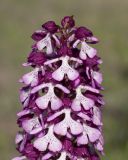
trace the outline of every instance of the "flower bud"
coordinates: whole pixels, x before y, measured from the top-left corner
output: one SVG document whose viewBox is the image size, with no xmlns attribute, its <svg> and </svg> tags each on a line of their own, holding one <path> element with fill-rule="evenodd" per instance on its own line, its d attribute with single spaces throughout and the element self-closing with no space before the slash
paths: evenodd
<svg viewBox="0 0 128 160">
<path fill-rule="evenodd" d="M 43 29 L 44 27 L 48 32 L 53 33 L 57 32 L 58 27 L 55 23 L 54 21 L 49 21 L 45 23 L 42 25 Z"/>
<path fill-rule="evenodd" d="M 67 27 L 68 28 L 69 27 L 70 28 L 74 27 L 75 23 L 74 18 L 73 20 L 73 16 L 66 16 L 62 19 L 61 24 L 63 27 Z"/>
</svg>

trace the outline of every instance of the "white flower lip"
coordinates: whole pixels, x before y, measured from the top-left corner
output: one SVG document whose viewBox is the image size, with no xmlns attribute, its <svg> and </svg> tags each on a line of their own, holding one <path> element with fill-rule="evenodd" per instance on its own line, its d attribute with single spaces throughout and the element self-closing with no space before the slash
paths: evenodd
<svg viewBox="0 0 128 160">
<path fill-rule="evenodd" d="M 37 138 L 34 142 L 34 147 L 38 149 L 40 151 L 44 151 L 48 148 L 50 151 L 55 152 L 60 151 L 62 149 L 62 145 L 59 139 L 56 138 L 53 132 L 53 125 L 49 127 L 48 133 L 44 136 L 40 138 Z"/>
<path fill-rule="evenodd" d="M 99 93 L 99 90 L 93 88 L 89 86 L 85 86 L 79 85 L 76 90 L 76 96 L 72 103 L 71 108 L 75 111 L 80 111 L 81 109 L 81 103 L 83 107 L 85 110 L 88 110 L 94 106 L 94 101 L 91 99 L 84 96 L 81 91 L 83 89 L 86 91 L 87 90 L 97 93 Z"/>
<path fill-rule="evenodd" d="M 54 63 L 61 60 L 62 61 L 62 65 L 55 71 L 52 73 L 52 77 L 56 80 L 58 81 L 62 81 L 65 75 L 67 75 L 69 80 L 73 81 L 74 80 L 78 78 L 79 74 L 76 70 L 71 67 L 68 63 L 69 60 L 76 61 L 76 62 L 81 64 L 82 62 L 81 60 L 73 57 L 70 58 L 69 56 L 65 56 L 63 57 L 57 58 L 53 60 L 48 61 L 45 63 L 43 64 L 48 65 Z"/>
<path fill-rule="evenodd" d="M 81 42 L 81 47 L 80 51 L 79 56 L 82 60 L 86 60 L 87 58 L 87 56 L 91 58 L 92 58 L 97 54 L 97 50 L 91 47 L 84 41 L 77 40 L 73 45 L 73 48 L 76 48 L 79 43 Z"/>
<path fill-rule="evenodd" d="M 53 87 L 52 83 L 45 83 L 47 84 L 42 84 L 32 89 L 31 93 L 34 93 L 44 88 L 48 87 L 48 91 L 44 96 L 37 98 L 36 102 L 37 106 L 41 109 L 46 109 L 48 107 L 49 101 L 51 104 L 51 108 L 52 110 L 56 110 L 60 108 L 63 104 L 61 99 L 56 96 L 54 92 L 54 88 L 56 87 L 62 90 L 63 92 L 68 94 L 69 93 L 71 92 L 65 87 L 59 84 L 57 84 L 54 86 Z"/>
<path fill-rule="evenodd" d="M 71 111 L 68 109 L 65 109 L 61 110 L 61 111 L 54 114 L 48 118 L 48 121 L 51 121 L 56 118 L 62 114 L 65 114 L 65 116 L 64 120 L 63 120 L 55 125 L 54 127 L 54 131 L 56 134 L 64 136 L 68 134 L 68 129 L 70 129 L 70 131 L 73 135 L 77 135 L 81 133 L 82 133 L 83 129 L 82 125 L 78 122 L 72 119 L 71 116 Z"/>
</svg>

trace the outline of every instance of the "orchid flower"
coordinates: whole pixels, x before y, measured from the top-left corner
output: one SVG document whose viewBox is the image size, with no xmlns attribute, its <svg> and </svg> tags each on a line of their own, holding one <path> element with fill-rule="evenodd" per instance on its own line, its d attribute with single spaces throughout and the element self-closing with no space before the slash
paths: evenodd
<svg viewBox="0 0 128 160">
<path fill-rule="evenodd" d="M 96 142 L 94 141 L 98 140 L 101 135 L 101 133 L 98 129 L 94 128 L 91 127 L 85 124 L 83 124 L 83 126 L 84 130 L 82 135 L 77 138 L 77 143 L 82 145 L 90 143 L 89 142 L 89 141 L 92 142 Z"/>
<path fill-rule="evenodd" d="M 48 55 L 53 53 L 53 49 L 51 40 L 51 36 L 49 32 L 46 36 L 47 37 L 45 37 L 39 41 L 37 43 L 37 47 L 39 51 L 42 51 L 46 46 L 46 52 Z M 53 37 L 55 41 L 58 46 L 60 45 L 60 43 L 56 35 L 52 35 L 52 37 Z"/>
<path fill-rule="evenodd" d="M 52 120 L 58 116 L 64 113 L 65 115 L 65 116 L 64 120 L 63 120 L 55 125 L 54 128 L 54 132 L 59 135 L 65 136 L 67 133 L 68 129 L 70 129 L 70 131 L 73 135 L 77 135 L 81 133 L 82 133 L 83 129 L 83 127 L 80 123 L 76 121 L 71 118 L 71 111 L 69 109 L 66 109 L 62 110 L 63 111 L 57 113 L 50 117 L 49 117 L 48 121 L 52 119 Z"/>
<path fill-rule="evenodd" d="M 91 47 L 84 41 L 77 40 L 73 45 L 73 48 L 76 48 L 79 43 L 81 43 L 81 49 L 79 55 L 79 56 L 82 60 L 86 60 L 87 58 L 87 56 L 91 58 L 93 58 L 97 53 L 96 49 L 95 49 Z"/>
<path fill-rule="evenodd" d="M 77 77 L 78 79 L 79 73 L 68 64 L 68 61 L 71 60 L 76 62 L 80 64 L 82 63 L 82 61 L 73 57 L 70 58 L 69 56 L 67 56 L 59 58 L 49 61 L 46 62 L 45 65 L 49 65 L 50 64 L 61 60 L 62 62 L 61 66 L 55 71 L 53 72 L 52 76 L 54 79 L 58 81 L 62 81 L 65 75 L 67 75 L 69 79 L 73 81 L 73 79 L 74 81 Z"/>
<path fill-rule="evenodd" d="M 102 75 L 99 70 L 99 66 L 102 62 L 101 58 L 97 55 L 97 50 L 90 46 L 89 44 L 94 44 L 98 42 L 98 40 L 93 34 L 91 30 L 82 26 L 75 26 L 75 22 L 73 16 L 65 16 L 61 21 L 61 26 L 57 25 L 53 20 L 49 21 L 43 24 L 41 29 L 37 30 L 32 34 L 31 38 L 35 41 L 31 48 L 32 48 L 27 58 L 27 62 L 22 65 L 26 67 L 32 67 L 33 70 L 23 75 L 19 81 L 23 83 L 23 86 L 20 90 L 20 100 L 23 107 L 17 114 L 17 122 L 21 130 L 16 134 L 15 143 L 20 154 L 20 155 L 11 160 L 23 160 L 27 159 L 34 160 L 64 160 L 68 159 L 73 160 L 82 160 L 86 159 L 91 160 L 100 160 L 100 154 L 104 155 L 103 148 L 104 142 L 102 134 L 102 128 L 103 124 L 101 115 L 102 111 L 101 107 L 104 105 L 103 97 L 100 92 L 103 88 L 101 85 L 102 81 Z"/>
<path fill-rule="evenodd" d="M 79 85 L 76 89 L 76 96 L 74 100 L 73 101 L 71 106 L 74 111 L 80 111 L 81 109 L 81 104 L 83 106 L 85 110 L 88 110 L 94 106 L 94 101 L 91 99 L 86 97 L 82 94 L 82 90 L 87 91 L 88 90 L 95 93 L 99 93 L 99 90 L 93 88 L 89 86 L 85 86 Z"/>
<path fill-rule="evenodd" d="M 56 96 L 54 92 L 54 88 L 56 87 L 62 90 L 63 92 L 68 94 L 69 93 L 71 92 L 65 87 L 59 84 L 58 84 L 54 86 L 50 83 L 44 83 L 46 84 L 42 84 L 32 89 L 31 93 L 34 93 L 44 88 L 47 88 L 48 86 L 48 91 L 44 96 L 37 98 L 36 102 L 37 106 L 41 109 L 46 109 L 48 106 L 49 102 L 51 102 L 51 108 L 52 110 L 56 110 L 60 108 L 63 104 L 61 100 Z"/>
<path fill-rule="evenodd" d="M 45 38 L 44 38 L 41 40 L 37 42 L 37 47 L 39 51 L 43 50 L 46 46 L 46 52 L 47 54 L 51 54 L 53 51 L 52 45 L 51 41 L 50 34 L 48 33 Z"/>
</svg>

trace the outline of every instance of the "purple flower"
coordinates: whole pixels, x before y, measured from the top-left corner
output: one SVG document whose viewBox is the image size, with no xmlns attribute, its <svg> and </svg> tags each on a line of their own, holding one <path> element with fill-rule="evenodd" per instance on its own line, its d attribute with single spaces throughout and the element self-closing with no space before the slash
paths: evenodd
<svg viewBox="0 0 128 160">
<path fill-rule="evenodd" d="M 49 21 L 45 23 L 41 26 L 48 31 L 48 32 L 53 33 L 57 32 L 58 28 L 58 27 L 55 23 L 54 21 Z"/>
<path fill-rule="evenodd" d="M 61 24 L 63 27 L 71 28 L 75 26 L 75 22 L 73 18 L 73 16 L 66 16 L 62 19 Z"/>
<path fill-rule="evenodd" d="M 52 159 L 61 160 L 65 160 L 69 159 L 74 160 L 82 160 L 86 159 L 91 160 L 100 160 L 99 154 L 104 154 L 103 148 L 104 142 L 102 131 L 102 107 L 104 104 L 103 95 L 99 92 L 104 89 L 101 85 L 103 78 L 99 66 L 102 62 L 98 54 L 97 50 L 90 45 L 98 42 L 98 40 L 88 28 L 84 27 L 75 27 L 75 22 L 72 16 L 65 16 L 61 22 L 61 26 L 59 26 L 53 21 L 49 21 L 43 24 L 42 29 L 35 31 L 32 35 L 32 39 L 36 41 L 32 47 L 32 51 L 27 58 L 27 62 L 22 65 L 28 67 L 32 67 L 32 70 L 22 76 L 19 81 L 23 83 L 24 86 L 20 89 L 20 98 L 23 108 L 17 115 L 18 119 L 17 122 L 21 130 L 16 136 L 15 142 L 20 155 L 21 156 L 13 158 L 13 160 L 23 160 L 27 159 L 34 160 L 47 160 Z"/>
</svg>

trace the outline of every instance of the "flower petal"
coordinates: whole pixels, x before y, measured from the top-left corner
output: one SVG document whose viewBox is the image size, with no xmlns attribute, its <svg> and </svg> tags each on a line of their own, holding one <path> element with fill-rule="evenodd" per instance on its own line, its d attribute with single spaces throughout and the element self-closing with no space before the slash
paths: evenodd
<svg viewBox="0 0 128 160">
<path fill-rule="evenodd" d="M 28 89 L 21 89 L 20 92 L 20 100 L 23 104 L 24 108 L 25 107 L 28 105 L 30 96 L 30 90 Z"/>
<path fill-rule="evenodd" d="M 15 142 L 16 144 L 20 143 L 23 139 L 23 135 L 21 133 L 17 133 L 17 134 L 15 138 Z"/>
<path fill-rule="evenodd" d="M 97 125 L 102 125 L 101 118 L 101 112 L 99 108 L 94 106 L 93 109 L 93 116 L 92 120 L 93 118 L 93 123 Z"/>
<path fill-rule="evenodd" d="M 72 119 L 70 121 L 70 128 L 71 132 L 73 135 L 77 135 L 81 133 L 82 133 L 83 129 L 83 127 L 79 122 L 75 121 Z"/>
<path fill-rule="evenodd" d="M 85 130 L 88 135 L 90 142 L 96 142 L 94 141 L 98 140 L 101 135 L 100 131 L 98 129 L 94 128 L 91 127 L 86 125 L 85 128 Z"/>
<path fill-rule="evenodd" d="M 87 50 L 87 55 L 91 58 L 92 58 L 97 54 L 97 50 L 93 48 L 91 48 Z"/>
<path fill-rule="evenodd" d="M 56 80 L 58 81 L 62 81 L 64 77 L 64 72 L 63 72 L 61 67 L 60 66 L 57 70 L 52 73 L 52 77 Z"/>
<path fill-rule="evenodd" d="M 41 97 L 37 98 L 36 102 L 37 106 L 41 109 L 46 109 L 48 106 L 49 100 L 50 100 L 47 94 Z"/>
<path fill-rule="evenodd" d="M 91 47 L 84 41 L 83 41 L 81 45 L 80 58 L 84 60 L 86 60 L 87 56 L 85 55 L 87 55 L 91 58 L 93 58 L 97 53 L 96 49 L 95 49 Z"/>
<path fill-rule="evenodd" d="M 51 44 L 51 39 L 49 37 L 47 44 L 47 46 L 46 53 L 49 54 L 53 53 L 52 42 Z"/>
<path fill-rule="evenodd" d="M 36 117 L 28 120 L 24 120 L 22 123 L 23 128 L 27 133 L 31 134 L 35 134 L 41 131 L 42 129 L 42 128 L 39 121 L 38 117 Z"/>
<path fill-rule="evenodd" d="M 31 72 L 24 75 L 21 80 L 23 81 L 23 83 L 27 84 L 25 85 L 30 85 L 31 83 L 31 86 L 34 86 L 38 84 L 38 70 L 40 69 L 36 68 L 35 70 Z"/>
<path fill-rule="evenodd" d="M 47 160 L 52 157 L 53 154 L 49 152 L 50 153 L 45 154 L 42 158 L 41 160 Z"/>
<path fill-rule="evenodd" d="M 77 78 L 78 78 L 79 74 L 78 72 L 70 67 L 68 70 L 67 74 L 69 79 L 73 81 L 74 80 Z"/>
<path fill-rule="evenodd" d="M 54 86 L 60 89 L 65 93 L 69 94 L 70 92 L 70 90 L 63 86 L 64 85 L 58 84 Z"/>
<path fill-rule="evenodd" d="M 16 157 L 11 160 L 23 160 L 27 158 L 24 156 L 20 156 L 22 157 Z"/>
<path fill-rule="evenodd" d="M 48 46 L 47 45 L 47 41 L 46 36 L 45 38 L 37 42 L 37 47 L 40 52 L 44 47 Z"/>
<path fill-rule="evenodd" d="M 46 136 L 39 138 L 34 141 L 34 147 L 40 151 L 45 151 L 47 148 L 48 144 L 48 140 Z"/>
<path fill-rule="evenodd" d="M 58 123 L 54 126 L 54 132 L 59 135 L 65 136 L 67 133 L 67 127 L 68 127 L 66 123 L 65 118 L 64 120 Z"/>
<path fill-rule="evenodd" d="M 81 112 L 80 111 L 77 115 L 83 119 L 85 121 L 90 121 L 90 117 L 87 115 Z"/>
<path fill-rule="evenodd" d="M 75 111 L 80 111 L 81 109 L 81 105 L 79 100 L 75 99 L 74 99 L 72 103 L 71 108 Z"/>
<path fill-rule="evenodd" d="M 26 109 L 23 110 L 17 113 L 17 116 L 20 117 L 24 116 L 30 113 L 30 110 Z"/>
<path fill-rule="evenodd" d="M 62 149 L 62 145 L 60 141 L 61 140 L 58 140 L 55 136 L 51 138 L 53 139 L 50 141 L 49 147 L 48 147 L 50 151 L 55 152 L 57 152 L 61 150 Z"/>
<path fill-rule="evenodd" d="M 77 46 L 80 42 L 80 40 L 76 40 L 74 44 L 73 43 L 73 48 L 76 48 Z"/>
<path fill-rule="evenodd" d="M 97 142 L 96 141 L 95 147 L 98 151 L 103 152 L 103 150 L 104 140 L 102 134 Z"/>
<path fill-rule="evenodd" d="M 89 98 L 82 96 L 81 104 L 82 104 L 85 110 L 88 110 L 94 106 L 94 101 Z"/>
<path fill-rule="evenodd" d="M 47 82 L 46 84 L 42 84 L 37 86 L 38 87 L 34 87 L 31 91 L 32 95 L 33 94 L 44 88 L 48 86 Z"/>
<path fill-rule="evenodd" d="M 66 152 L 62 152 L 60 156 L 57 160 L 66 160 L 67 154 Z"/>
<path fill-rule="evenodd" d="M 63 104 L 61 100 L 56 96 L 54 96 L 51 100 L 51 108 L 52 110 L 56 110 L 60 108 Z"/>
<path fill-rule="evenodd" d="M 81 48 L 80 53 L 79 55 L 82 60 L 86 60 L 87 56 L 86 57 L 86 52 L 82 49 Z"/>
<path fill-rule="evenodd" d="M 83 145 L 88 144 L 88 138 L 86 133 L 84 131 L 83 134 L 77 138 L 77 143 Z"/>
<path fill-rule="evenodd" d="M 100 84 L 101 84 L 103 80 L 102 75 L 101 73 L 94 71 L 93 72 L 93 78 Z"/>
</svg>

